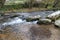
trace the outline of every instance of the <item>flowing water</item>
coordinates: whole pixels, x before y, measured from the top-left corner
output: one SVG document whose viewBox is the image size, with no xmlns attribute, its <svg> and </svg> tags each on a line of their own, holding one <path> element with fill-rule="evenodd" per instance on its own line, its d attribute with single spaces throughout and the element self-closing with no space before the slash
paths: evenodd
<svg viewBox="0 0 60 40">
<path fill-rule="evenodd" d="M 55 28 L 55 26 L 53 24 L 50 24 L 50 25 L 45 25 L 43 24 L 43 25 L 38 25 L 38 24 L 36 24 L 37 23 L 37 21 L 33 21 L 33 22 L 26 22 L 26 20 L 23 20 L 23 18 L 29 17 L 28 16 L 35 16 L 35 15 L 41 15 L 42 16 L 42 18 L 45 18 L 48 15 L 54 12 L 53 11 L 42 11 L 42 12 L 29 12 L 29 13 L 10 13 L 10 15 L 13 15 L 13 14 L 19 14 L 20 15 L 23 15 L 19 17 L 14 17 L 14 18 L 8 18 L 5 20 L 5 19 L 1 20 L 0 21 L 3 21 L 3 22 L 0 23 L 0 40 L 60 40 L 60 29 L 59 28 Z M 4 20 L 4 21 L 3 21 Z"/>
</svg>

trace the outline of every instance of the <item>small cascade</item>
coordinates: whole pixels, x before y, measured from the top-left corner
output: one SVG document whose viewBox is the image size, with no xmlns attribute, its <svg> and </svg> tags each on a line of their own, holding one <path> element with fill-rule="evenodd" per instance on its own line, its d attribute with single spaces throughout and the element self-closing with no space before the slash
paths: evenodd
<svg viewBox="0 0 60 40">
<path fill-rule="evenodd" d="M 17 17 L 8 22 L 5 22 L 1 25 L 12 25 L 25 22 L 27 21 L 21 19 Z"/>
</svg>

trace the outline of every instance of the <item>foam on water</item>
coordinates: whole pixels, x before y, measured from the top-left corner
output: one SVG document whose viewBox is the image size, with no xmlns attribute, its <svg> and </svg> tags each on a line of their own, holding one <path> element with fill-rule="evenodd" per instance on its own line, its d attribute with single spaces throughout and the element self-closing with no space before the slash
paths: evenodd
<svg viewBox="0 0 60 40">
<path fill-rule="evenodd" d="M 25 22 L 27 21 L 21 19 L 17 17 L 16 18 L 8 22 L 3 23 L 2 25 L 12 25 Z"/>
</svg>

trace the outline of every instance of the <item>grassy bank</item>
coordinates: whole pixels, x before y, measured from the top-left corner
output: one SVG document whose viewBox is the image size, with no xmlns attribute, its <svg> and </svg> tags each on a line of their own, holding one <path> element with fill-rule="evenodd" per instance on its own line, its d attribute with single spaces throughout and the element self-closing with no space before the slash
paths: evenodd
<svg viewBox="0 0 60 40">
<path fill-rule="evenodd" d="M 49 8 L 39 7 L 35 7 L 29 8 L 23 5 L 23 4 L 20 4 L 16 5 L 4 5 L 4 7 L 0 8 L 0 12 L 5 12 L 3 13 L 10 12 L 29 12 L 38 11 L 42 11 L 53 10 L 54 11 L 55 10 L 59 10 L 59 8 Z"/>
<path fill-rule="evenodd" d="M 11 9 L 5 10 L 1 10 L 1 12 L 6 12 L 4 13 L 9 12 L 30 12 L 37 11 L 48 10 L 45 8 L 31 8 L 33 9 L 26 8 L 22 8 L 20 9 Z"/>
<path fill-rule="evenodd" d="M 59 0 L 55 1 L 57 0 L 49 0 L 51 1 L 47 0 L 38 1 L 34 0 L 27 1 L 29 0 L 9 0 L 11 1 L 6 1 L 3 7 L 1 9 L 0 7 L 0 12 L 29 12 L 36 11 L 40 11 L 53 10 L 59 10 L 60 8 L 60 1 Z"/>
<path fill-rule="evenodd" d="M 50 9 L 44 8 L 30 8 L 32 9 L 26 8 L 22 8 L 20 9 L 14 9 L 2 10 L 0 12 L 5 13 L 17 12 L 29 12 L 40 11 L 51 11 L 60 10 L 55 8 Z"/>
</svg>

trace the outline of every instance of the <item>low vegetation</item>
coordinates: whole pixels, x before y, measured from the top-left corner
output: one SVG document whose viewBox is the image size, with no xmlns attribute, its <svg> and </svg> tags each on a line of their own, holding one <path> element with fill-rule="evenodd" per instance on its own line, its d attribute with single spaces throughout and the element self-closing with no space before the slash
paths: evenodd
<svg viewBox="0 0 60 40">
<path fill-rule="evenodd" d="M 40 8 L 42 8 L 43 10 L 59 10 L 60 9 L 60 1 L 59 0 L 50 0 L 49 2 L 48 0 L 36 1 L 36 0 L 27 0 L 24 2 L 24 0 L 21 3 L 19 3 L 18 4 L 14 2 L 14 0 L 13 1 L 10 1 L 11 3 L 10 4 L 7 2 L 7 3 L 5 3 L 5 5 L 2 8 L 0 8 L 0 11 L 13 11 L 13 10 L 18 10 L 19 11 L 20 10 L 21 11 L 20 9 L 25 9 L 25 8 L 32 9 L 33 11 L 36 11 L 31 8 L 38 8 L 38 10 L 41 10 Z M 4 3 L 2 4 L 3 5 Z M 16 0 L 15 0 L 16 1 Z M 19 0 L 18 0 L 19 1 Z M 21 0 L 20 0 L 21 1 Z M 23 3 L 22 3 L 23 2 Z M 8 4 L 9 4 L 9 5 Z M 18 10 L 19 9 L 19 10 Z M 23 10 L 22 10 L 23 11 Z"/>
</svg>

